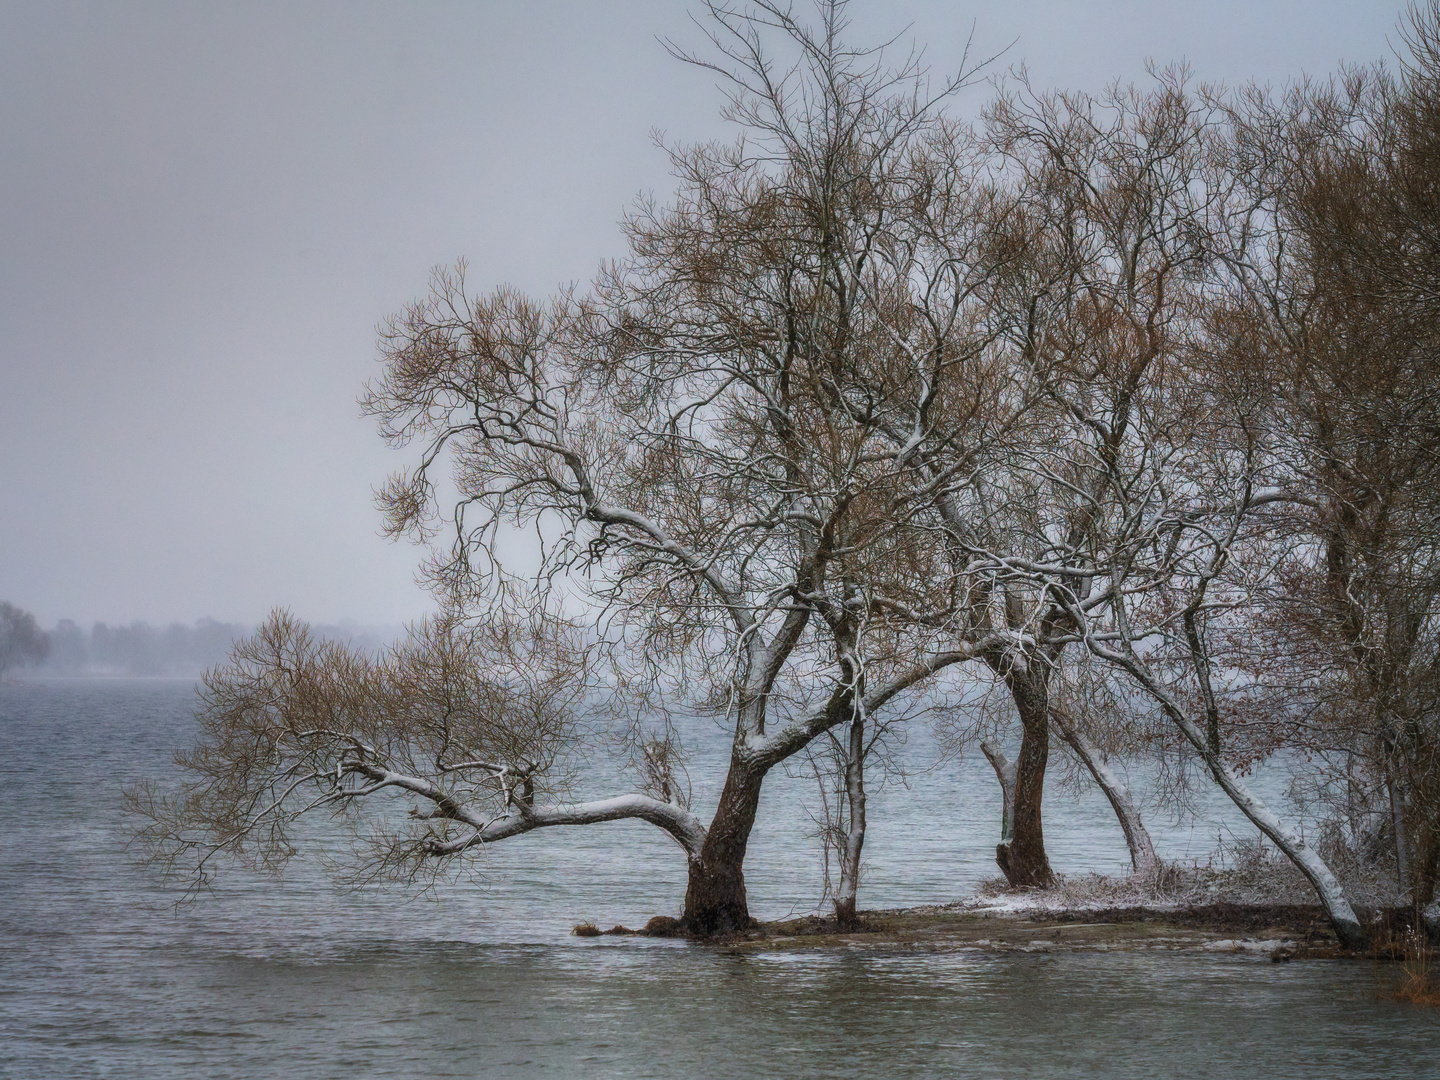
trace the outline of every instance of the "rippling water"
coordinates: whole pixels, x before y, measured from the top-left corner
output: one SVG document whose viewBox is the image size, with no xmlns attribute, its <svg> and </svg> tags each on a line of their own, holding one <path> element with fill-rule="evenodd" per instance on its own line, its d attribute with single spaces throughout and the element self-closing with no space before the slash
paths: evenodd
<svg viewBox="0 0 1440 1080">
<path fill-rule="evenodd" d="M 0 819 L 0 1075 L 12 1077 L 655 1076 L 1184 1076 L 1409 1077 L 1440 1074 L 1440 1017 L 1378 999 L 1379 972 L 1361 962 L 1288 963 L 1188 954 L 983 954 L 874 949 L 738 956 L 675 942 L 570 938 L 569 927 L 583 919 L 632 925 L 679 908 L 685 883 L 680 852 L 648 825 L 626 824 L 533 834 L 496 846 L 469 877 L 440 885 L 431 901 L 395 889 L 341 891 L 308 863 L 278 882 L 229 874 L 218 895 L 176 912 L 154 881 L 129 866 L 117 807 L 123 784 L 167 773 L 170 748 L 190 741 L 193 688 L 180 682 L 58 682 L 0 687 L 0 754 L 8 783 Z M 951 900 L 992 875 L 999 793 L 982 759 L 915 774 L 875 795 L 862 906 L 881 907 Z M 814 782 L 773 776 L 746 867 L 754 913 L 767 918 L 815 908 L 820 868 L 804 806 Z M 1047 839 L 1058 871 L 1123 871 L 1124 843 L 1101 798 L 1047 794 Z M 1235 820 L 1216 802 L 1199 825 L 1152 821 L 1162 855 L 1203 854 Z M 917 767 L 934 756 L 919 734 L 907 757 Z"/>
</svg>

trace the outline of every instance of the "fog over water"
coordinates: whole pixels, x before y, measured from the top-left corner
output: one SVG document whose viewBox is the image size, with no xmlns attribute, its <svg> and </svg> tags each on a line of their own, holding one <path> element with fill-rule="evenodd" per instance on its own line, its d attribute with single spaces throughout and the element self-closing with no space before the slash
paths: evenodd
<svg viewBox="0 0 1440 1080">
<path fill-rule="evenodd" d="M 428 601 L 413 582 L 416 551 L 380 540 L 369 493 L 393 464 L 354 402 L 373 365 L 374 325 L 424 289 L 430 267 L 467 256 L 476 288 L 508 281 L 537 294 L 590 276 L 601 260 L 622 251 L 617 219 L 640 191 L 668 192 L 667 165 L 650 132 L 683 141 L 724 135 L 711 77 L 673 61 L 655 38 L 701 43 L 683 0 L 643 0 L 621 6 L 580 3 L 85 3 L 17 0 L 0 7 L 0 547 L 0 597 L 36 614 L 42 625 L 213 620 L 254 623 L 278 603 L 313 621 L 396 625 L 424 613 Z M 953 69 L 972 30 L 976 57 L 1010 49 L 991 70 L 1026 61 L 1036 84 L 1098 88 L 1113 78 L 1143 79 L 1146 60 L 1188 59 L 1198 78 L 1234 84 L 1253 77 L 1275 83 L 1385 56 L 1400 4 L 1351 0 L 1171 4 L 1037 0 L 970 6 L 902 0 L 852 8 L 856 41 L 911 33 L 937 71 Z M 973 112 L 990 92 L 980 85 L 956 104 Z"/>
<path fill-rule="evenodd" d="M 233 644 L 255 631 L 253 626 L 202 619 L 193 624 L 174 623 L 158 627 L 139 621 L 112 626 L 100 621 L 87 628 L 65 619 L 48 631 L 49 652 L 41 663 L 31 666 L 30 672 L 40 677 L 144 677 L 195 678 L 229 660 Z M 404 639 L 405 627 L 363 626 L 349 619 L 337 624 L 316 624 L 310 628 L 315 638 L 333 641 L 371 655 L 381 654 L 391 644 Z"/>
</svg>

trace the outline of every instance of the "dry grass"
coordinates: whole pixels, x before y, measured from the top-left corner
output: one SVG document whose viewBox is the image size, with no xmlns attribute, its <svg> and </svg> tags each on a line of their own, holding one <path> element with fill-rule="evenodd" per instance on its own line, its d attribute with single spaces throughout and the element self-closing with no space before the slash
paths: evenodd
<svg viewBox="0 0 1440 1080">
<path fill-rule="evenodd" d="M 1421 958 L 1414 963 L 1407 961 L 1403 964 L 1400 984 L 1394 990 L 1391 995 L 1392 1000 L 1434 1008 L 1440 1008 L 1440 985 L 1429 970 L 1428 959 Z"/>
<path fill-rule="evenodd" d="M 1440 1008 L 1440 980 L 1434 966 L 1436 951 L 1423 930 L 1423 924 L 1417 918 L 1412 924 L 1394 929 L 1386 927 L 1383 937 L 1378 934 L 1371 952 L 1376 960 L 1386 960 L 1398 963 L 1400 969 L 1393 982 L 1381 995 L 1384 999 L 1433 1008 Z"/>
<path fill-rule="evenodd" d="M 1056 886 L 1046 890 L 1012 890 L 1002 878 L 983 882 L 976 892 L 977 899 L 1008 900 L 1017 906 L 1042 910 L 1084 909 L 1102 907 L 1181 907 L 1232 904 L 1247 906 L 1315 905 L 1315 890 L 1295 866 L 1268 842 L 1258 838 L 1224 844 L 1204 861 L 1163 863 L 1148 877 L 1110 877 L 1095 874 L 1059 875 Z M 1405 903 L 1395 884 L 1393 867 L 1366 865 L 1342 852 L 1326 851 L 1351 903 L 1370 910 L 1392 909 Z"/>
</svg>

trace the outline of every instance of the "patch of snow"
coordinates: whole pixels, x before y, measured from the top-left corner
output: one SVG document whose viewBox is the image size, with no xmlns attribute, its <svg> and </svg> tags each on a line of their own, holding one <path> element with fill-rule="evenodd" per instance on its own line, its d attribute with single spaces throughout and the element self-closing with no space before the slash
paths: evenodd
<svg viewBox="0 0 1440 1080">
<path fill-rule="evenodd" d="M 1203 948 L 1209 951 L 1218 951 L 1252 953 L 1260 955 L 1268 955 L 1285 946 L 1292 945 L 1292 941 L 1285 939 L 1222 939 L 1206 943 Z"/>
</svg>

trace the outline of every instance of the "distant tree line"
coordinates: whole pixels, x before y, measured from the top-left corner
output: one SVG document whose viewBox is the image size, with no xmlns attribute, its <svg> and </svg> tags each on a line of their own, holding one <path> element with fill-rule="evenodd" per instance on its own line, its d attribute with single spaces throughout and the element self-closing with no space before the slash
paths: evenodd
<svg viewBox="0 0 1440 1080">
<path fill-rule="evenodd" d="M 50 653 L 51 645 L 49 637 L 41 631 L 32 615 L 6 602 L 0 602 L 0 679 L 4 678 L 9 670 L 42 663 Z"/>
<path fill-rule="evenodd" d="M 0 601 L 0 676 L 26 668 L 41 676 L 196 677 L 228 660 L 235 645 L 255 629 L 250 625 L 203 618 L 192 624 L 173 623 L 159 628 L 142 621 L 113 626 L 97 621 L 87 630 L 71 619 L 61 619 L 49 632 L 41 630 L 32 614 Z M 332 640 L 366 653 L 378 652 L 403 632 L 398 628 L 363 627 L 348 623 L 315 626 L 315 632 L 322 640 Z"/>
<path fill-rule="evenodd" d="M 195 676 L 225 660 L 234 643 L 251 631 L 247 625 L 222 622 L 207 618 L 190 625 L 175 623 L 160 628 L 138 621 L 115 627 L 99 621 L 86 630 L 70 619 L 61 619 L 50 632 L 51 654 L 39 671 L 59 675 L 115 675 L 136 677 Z"/>
</svg>

